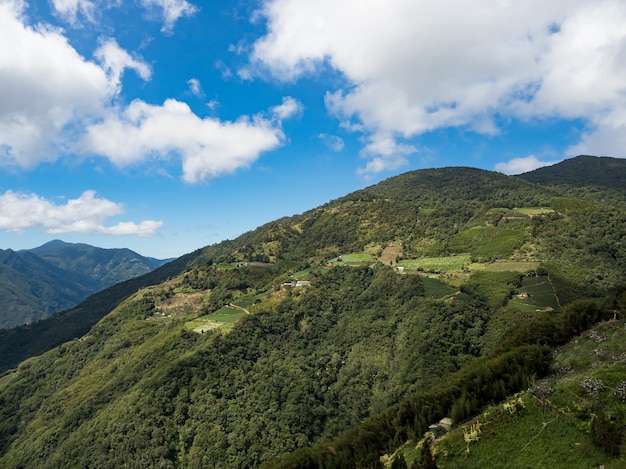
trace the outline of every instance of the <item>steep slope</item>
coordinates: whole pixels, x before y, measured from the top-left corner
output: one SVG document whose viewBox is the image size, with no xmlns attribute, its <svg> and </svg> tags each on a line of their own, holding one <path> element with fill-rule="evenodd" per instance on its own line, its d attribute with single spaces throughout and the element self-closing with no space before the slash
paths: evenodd
<svg viewBox="0 0 626 469">
<path fill-rule="evenodd" d="M 104 249 L 82 244 L 72 244 L 56 240 L 30 250 L 15 251 L 9 250 L 0 252 L 0 298 L 3 308 L 0 314 L 0 328 L 10 328 L 39 321 L 61 311 L 75 306 L 90 295 L 114 284 L 149 272 L 166 262 L 141 256 L 128 249 Z"/>
<path fill-rule="evenodd" d="M 344 467 L 348 464 L 375 464 L 379 456 L 411 437 L 420 437 L 430 423 L 453 409 L 455 419 L 465 419 L 486 404 L 523 389 L 532 376 L 546 374 L 555 347 L 612 311 L 596 304 L 613 286 L 626 281 L 626 247 L 619 241 L 625 213 L 622 205 L 584 200 L 516 178 L 469 168 L 445 168 L 407 173 L 300 215 L 272 222 L 231 241 L 208 247 L 187 260 L 185 271 L 135 292 L 123 302 L 121 291 L 112 310 L 85 335 L 29 360 L 0 379 L 0 464 L 4 467 L 57 467 L 62 464 L 105 467 L 255 467 L 265 463 L 279 467 Z M 599 229 L 605 234 L 602 245 L 597 239 Z M 285 460 L 270 461 L 297 450 Z"/>
</svg>

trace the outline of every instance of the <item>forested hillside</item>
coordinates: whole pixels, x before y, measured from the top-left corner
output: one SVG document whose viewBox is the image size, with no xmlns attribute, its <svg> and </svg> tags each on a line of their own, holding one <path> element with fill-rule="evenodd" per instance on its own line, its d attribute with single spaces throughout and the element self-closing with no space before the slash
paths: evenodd
<svg viewBox="0 0 626 469">
<path fill-rule="evenodd" d="M 2 307 L 0 314 L 0 328 L 10 328 L 33 323 L 48 318 L 54 314 L 75 306 L 89 296 L 112 285 L 147 273 L 162 265 L 165 261 L 144 257 L 128 249 L 104 249 L 82 244 L 73 244 L 55 240 L 33 249 L 18 251 L 8 250 L 0 252 L 0 300 Z"/>
<path fill-rule="evenodd" d="M 236 239 L 208 247 L 177 264 L 184 271 L 125 290 L 111 306 L 116 307 L 85 334 L 27 361 L 0 377 L 0 466 L 5 467 L 340 467 L 402 467 L 403 462 L 420 467 L 484 467 L 484 459 L 448 459 L 444 452 L 460 454 L 455 432 L 490 405 L 496 405 L 544 381 L 557 390 L 540 396 L 547 412 L 566 405 L 549 399 L 565 389 L 553 379 L 559 350 L 573 356 L 568 343 L 598 326 L 598 334 L 623 328 L 626 309 L 626 208 L 612 188 L 593 187 L 607 197 L 588 198 L 556 184 L 542 184 L 471 168 L 444 168 L 407 173 L 330 202 L 303 214 L 271 222 Z M 626 380 L 626 349 L 616 336 L 605 360 L 592 368 L 575 365 L 579 379 L 603 379 L 595 401 L 579 407 L 576 445 L 563 451 L 589 468 L 598 461 L 624 466 L 623 439 L 626 416 L 616 391 Z M 424 439 L 430 425 L 447 416 L 453 421 L 448 450 L 441 429 Z M 519 401 L 530 407 L 530 394 Z"/>
</svg>

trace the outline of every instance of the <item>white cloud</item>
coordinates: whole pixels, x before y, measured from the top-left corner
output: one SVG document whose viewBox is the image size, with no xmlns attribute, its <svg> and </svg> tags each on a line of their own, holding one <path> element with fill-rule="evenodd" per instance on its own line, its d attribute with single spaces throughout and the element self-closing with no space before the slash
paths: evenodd
<svg viewBox="0 0 626 469">
<path fill-rule="evenodd" d="M 197 183 L 220 175 L 232 173 L 241 167 L 247 167 L 258 158 L 261 152 L 277 148 L 282 142 L 284 137 L 280 128 L 280 123 L 257 116 L 251 118 L 241 118 L 233 122 L 224 122 L 211 118 L 202 119 L 195 115 L 185 103 L 170 99 L 161 106 L 150 105 L 140 100 L 133 101 L 122 113 L 113 115 L 101 122 L 89 127 L 83 143 L 83 150 L 105 156 L 118 166 L 134 164 L 150 159 L 165 159 L 177 156 L 182 160 L 183 178 L 187 183 Z M 284 104 L 273 109 L 279 118 L 285 117 L 293 111 L 293 106 Z"/>
<path fill-rule="evenodd" d="M 514 158 L 506 162 L 499 163 L 495 165 L 495 170 L 510 175 L 514 175 L 532 171 L 541 167 L 553 165 L 560 161 L 541 161 L 534 155 L 530 155 L 523 158 Z"/>
<path fill-rule="evenodd" d="M 88 21 L 93 22 L 94 20 L 94 12 L 95 4 L 90 0 L 52 0 L 52 4 L 59 16 L 72 25 L 77 25 L 79 13 L 81 13 Z"/>
<path fill-rule="evenodd" d="M 323 133 L 319 135 L 319 137 L 327 147 L 336 152 L 340 152 L 345 146 L 344 140 L 340 137 Z"/>
<path fill-rule="evenodd" d="M 151 70 L 148 64 L 141 60 L 132 57 L 128 52 L 121 48 L 114 39 L 109 39 L 104 41 L 93 55 L 101 62 L 103 67 L 107 74 L 109 83 L 114 88 L 109 92 L 113 95 L 118 93 L 121 88 L 121 78 L 126 68 L 134 70 L 143 80 L 149 80 L 151 76 Z"/>
<path fill-rule="evenodd" d="M 66 204 L 59 205 L 37 195 L 8 191 L 0 196 L 0 229 L 11 232 L 20 233 L 27 229 L 42 228 L 49 233 L 80 233 L 122 235 L 133 235 L 145 237 L 152 236 L 162 225 L 162 221 L 144 220 L 139 223 L 129 222 L 121 222 L 115 225 L 105 226 L 106 219 L 122 214 L 123 210 L 122 206 L 109 200 L 95 197 L 95 191 L 90 190 L 83 193 L 79 198 L 68 200 Z"/>
<path fill-rule="evenodd" d="M 435 129 L 458 127 L 488 135 L 500 132 L 494 116 L 524 119 L 549 116 L 558 118 L 583 119 L 591 125 L 584 142 L 596 144 L 594 135 L 618 134 L 608 130 L 621 128 L 620 110 L 626 108 L 626 3 L 620 0 L 568 0 L 511 2 L 503 0 L 432 0 L 428 1 L 398 0 L 378 1 L 344 0 L 340 2 L 329 0 L 266 0 L 259 14 L 267 20 L 268 33 L 254 44 L 251 56 L 251 67 L 268 71 L 280 80 L 290 80 L 331 67 L 343 75 L 346 85 L 328 92 L 325 102 L 330 112 L 342 121 L 344 127 L 364 132 L 371 158 L 380 158 L 374 152 L 377 142 L 392 138 L 406 150 L 410 139 Z M 615 151 L 624 147 L 620 138 L 604 145 Z M 370 167 L 385 169 L 386 164 L 378 162 Z"/>
<path fill-rule="evenodd" d="M 103 155 L 120 167 L 156 158 L 179 157 L 182 163 L 184 181 L 195 183 L 248 166 L 263 152 L 278 147 L 284 138 L 281 128 L 282 121 L 301 111 L 301 104 L 293 98 L 286 97 L 281 104 L 269 110 L 268 116 L 243 117 L 232 122 L 197 117 L 185 103 L 167 99 L 162 106 L 152 105 L 138 99 L 127 106 L 115 104 L 121 90 L 122 76 L 126 69 L 133 69 L 144 81 L 151 78 L 151 69 L 141 58 L 135 57 L 120 47 L 114 39 L 103 40 L 93 56 L 99 63 L 86 60 L 70 45 L 60 31 L 45 25 L 27 26 L 23 14 L 24 4 L 17 2 L 0 1 L 0 43 L 11 44 L 12 48 L 0 48 L 0 88 L 2 92 L 0 103 L 0 164 L 30 169 L 45 161 L 54 161 L 59 157 Z M 164 2 L 158 4 L 182 13 L 192 11 L 179 2 Z M 199 80 L 192 79 L 189 83 L 191 90 L 201 91 Z"/>
<path fill-rule="evenodd" d="M 200 81 L 196 78 L 192 78 L 187 81 L 187 83 L 189 86 L 189 91 L 194 95 L 199 97 L 203 97 L 204 95 Z"/>
<path fill-rule="evenodd" d="M 622 158 L 626 158 L 626 122 L 621 123 L 616 111 L 606 118 L 607 122 L 602 122 L 602 119 L 598 119 L 597 125 L 584 132 L 579 142 L 566 150 L 567 156 L 587 155 L 608 156 Z"/>
<path fill-rule="evenodd" d="M 285 120 L 302 112 L 303 110 L 302 104 L 297 100 L 291 97 L 284 97 L 281 104 L 272 108 L 272 113 L 275 118 L 279 121 Z"/>
<path fill-rule="evenodd" d="M 110 86 L 105 72 L 97 65 L 84 59 L 68 43 L 60 32 L 45 25 L 25 26 L 22 19 L 23 4 L 19 2 L 0 2 L 0 44 L 10 44 L 11 47 L 0 47 L 0 88 L 2 95 L 0 102 L 0 164 L 16 165 L 26 168 L 32 168 L 42 161 L 54 160 L 58 152 L 68 146 L 63 135 L 67 133 L 69 124 L 74 120 L 100 113 L 104 104 L 110 99 Z"/>
<path fill-rule="evenodd" d="M 58 16 L 71 25 L 75 27 L 80 26 L 79 16 L 83 16 L 89 23 L 95 23 L 96 19 L 94 13 L 106 8 L 121 7 L 125 4 L 119 0 L 52 0 L 52 5 Z M 180 18 L 194 15 L 200 9 L 186 0 L 140 0 L 139 2 L 142 7 L 148 11 L 150 17 L 154 19 L 158 16 L 158 20 L 164 22 L 161 30 L 163 33 L 170 34 L 174 28 L 176 23 Z M 152 13 L 158 10 L 158 15 Z M 17 0 L 7 0 L 10 1 L 19 1 Z"/>
<path fill-rule="evenodd" d="M 155 8 L 161 9 L 164 23 L 162 28 L 162 32 L 169 33 L 173 30 L 175 24 L 180 18 L 194 15 L 198 10 L 199 8 L 185 0 L 140 0 L 143 7 L 149 10 Z"/>
<path fill-rule="evenodd" d="M 150 79 L 150 67 L 142 61 L 132 57 L 112 39 L 103 42 L 95 53 L 102 66 L 87 60 L 74 49 L 60 31 L 44 24 L 29 26 L 25 24 L 23 16 L 24 4 L 17 2 L 0 2 L 0 43 L 12 45 L 0 49 L 0 88 L 2 92 L 0 103 L 0 164 L 18 166 L 29 170 L 43 161 L 54 161 L 60 153 L 70 153 L 84 123 L 103 116 L 120 90 L 121 76 L 126 68 L 134 69 L 143 79 Z"/>
</svg>

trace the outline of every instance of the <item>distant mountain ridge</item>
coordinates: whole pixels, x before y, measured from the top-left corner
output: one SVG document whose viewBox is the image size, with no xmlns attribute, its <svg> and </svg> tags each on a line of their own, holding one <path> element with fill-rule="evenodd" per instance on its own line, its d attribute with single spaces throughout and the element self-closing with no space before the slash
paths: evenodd
<svg viewBox="0 0 626 469">
<path fill-rule="evenodd" d="M 626 159 L 607 157 L 599 157 L 582 155 L 574 158 L 568 159 L 554 165 L 544 167 L 516 176 L 527 181 L 538 184 L 569 186 L 599 186 L 617 190 L 623 193 L 626 192 Z"/>
<path fill-rule="evenodd" d="M 3 308 L 0 312 L 0 328 L 10 328 L 39 321 L 61 311 L 75 306 L 90 295 L 119 282 L 145 274 L 157 268 L 167 261 L 144 257 L 128 249 L 105 249 L 83 244 L 67 243 L 59 240 L 55 240 L 33 249 L 16 251 L 9 249 L 0 251 L 0 298 Z"/>
</svg>

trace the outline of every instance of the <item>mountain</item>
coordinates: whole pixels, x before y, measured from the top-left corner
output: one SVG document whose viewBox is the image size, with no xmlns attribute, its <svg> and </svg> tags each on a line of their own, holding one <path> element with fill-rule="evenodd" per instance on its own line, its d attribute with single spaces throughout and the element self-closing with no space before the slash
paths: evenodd
<svg viewBox="0 0 626 469">
<path fill-rule="evenodd" d="M 544 167 L 517 176 L 532 183 L 557 186 L 557 185 L 578 187 L 585 186 L 596 186 L 614 189 L 623 193 L 626 192 L 626 186 L 623 175 L 626 171 L 626 160 L 618 158 L 586 156 L 582 155 L 571 159 L 567 159 L 555 165 Z"/>
<path fill-rule="evenodd" d="M 21 362 L 26 359 L 43 353 L 65 342 L 79 338 L 88 332 L 90 328 L 115 308 L 126 298 L 140 289 L 163 282 L 169 278 L 176 276 L 186 269 L 191 260 L 200 254 L 199 250 L 169 262 L 149 273 L 116 284 L 90 296 L 75 307 L 61 312 L 51 317 L 32 324 L 17 327 L 9 329 L 0 329 L 0 374 L 15 367 Z"/>
<path fill-rule="evenodd" d="M 68 308 L 73 307 L 92 294 L 114 284 L 149 272 L 166 262 L 141 256 L 128 249 L 104 249 L 82 244 L 71 244 L 56 240 L 34 249 L 17 251 L 10 250 L 0 251 L 0 300 L 4 306 L 0 316 L 0 328 L 10 328 L 39 321 Z"/>
<path fill-rule="evenodd" d="M 0 376 L 0 467 L 338 467 L 401 467 L 399 455 L 416 466 L 485 467 L 485 461 L 508 466 L 625 467 L 623 442 L 626 417 L 620 391 L 626 384 L 624 322 L 626 315 L 626 204 L 615 189 L 598 183 L 576 192 L 568 185 L 535 182 L 487 171 L 460 167 L 416 171 L 400 175 L 303 213 L 271 222 L 233 240 L 209 246 L 143 276 L 118 284 L 86 300 L 78 309 L 53 318 L 73 325 L 88 314 L 92 328 L 38 356 L 33 356 Z M 423 440 L 429 426 L 450 417 L 451 432 L 433 425 L 433 439 Z M 7 343 L 32 345 L 33 336 L 15 335 Z M 555 457 L 545 444 L 557 442 L 563 440 Z M 506 455 L 496 449 L 499 439 L 508 443 Z M 43 337 L 62 329 L 50 325 Z"/>
<path fill-rule="evenodd" d="M 59 240 L 55 240 L 28 251 L 67 272 L 75 273 L 88 280 L 90 286 L 95 289 L 100 290 L 119 282 L 144 274 L 153 270 L 172 259 L 162 260 L 142 256 L 128 249 L 105 249 L 79 243 L 67 243 Z"/>
</svg>

